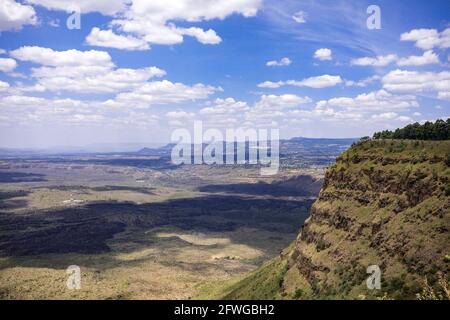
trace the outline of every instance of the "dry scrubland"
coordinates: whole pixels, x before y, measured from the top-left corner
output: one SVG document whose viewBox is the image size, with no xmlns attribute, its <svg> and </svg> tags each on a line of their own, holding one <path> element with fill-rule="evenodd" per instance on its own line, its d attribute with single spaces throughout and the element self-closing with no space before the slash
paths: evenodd
<svg viewBox="0 0 450 320">
<path fill-rule="evenodd" d="M 322 169 L 295 169 L 283 171 L 276 177 L 262 181 L 258 169 L 199 166 L 189 166 L 162 170 L 130 165 L 112 165 L 93 163 L 62 163 L 58 161 L 5 161 L 1 163 L 0 182 L 0 299 L 175 299 L 195 297 L 222 283 L 242 276 L 276 255 L 294 239 L 321 185 Z M 81 290 L 69 290 L 66 286 L 66 268 L 70 265 L 81 266 Z"/>
</svg>

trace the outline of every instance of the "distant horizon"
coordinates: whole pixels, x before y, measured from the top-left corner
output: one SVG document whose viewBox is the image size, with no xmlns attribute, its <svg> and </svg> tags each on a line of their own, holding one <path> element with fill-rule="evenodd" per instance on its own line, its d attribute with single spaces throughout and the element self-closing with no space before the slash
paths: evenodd
<svg viewBox="0 0 450 320">
<path fill-rule="evenodd" d="M 133 151 L 138 151 L 144 148 L 154 149 L 166 146 L 175 143 L 168 140 L 168 142 L 121 142 L 117 143 L 111 142 L 104 142 L 82 145 L 58 145 L 43 147 L 18 147 L 0 146 L 0 150 L 23 151 L 51 151 L 64 150 L 68 151 L 78 149 L 78 151 L 82 151 L 82 149 L 88 149 L 85 151 L 94 152 L 96 147 L 101 148 L 113 148 L 128 147 L 124 152 Z M 360 137 L 313 137 L 296 136 L 288 138 L 280 138 L 280 141 L 288 141 L 294 139 L 326 140 L 356 140 L 362 138 Z M 131 147 L 135 146 L 135 147 L 139 149 L 136 150 Z M 124 151 L 116 151 L 118 152 L 122 152 Z"/>
</svg>

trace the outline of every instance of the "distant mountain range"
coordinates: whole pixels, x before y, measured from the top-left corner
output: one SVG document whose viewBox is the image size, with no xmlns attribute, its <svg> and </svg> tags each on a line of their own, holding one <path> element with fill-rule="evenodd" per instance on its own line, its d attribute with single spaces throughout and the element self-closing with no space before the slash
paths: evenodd
<svg viewBox="0 0 450 320">
<path fill-rule="evenodd" d="M 160 144 L 156 144 L 141 148 L 137 148 L 142 144 L 127 144 L 115 145 L 104 144 L 92 145 L 85 147 L 72 147 L 66 148 L 62 147 L 47 149 L 26 149 L 0 148 L 0 157 L 7 158 L 21 157 L 26 158 L 52 157 L 67 156 L 96 155 L 117 155 L 122 157 L 151 156 L 169 158 L 175 144 L 170 143 L 165 145 Z M 319 158 L 321 158 L 320 163 L 327 164 L 344 151 L 349 148 L 352 143 L 358 140 L 357 138 L 347 139 L 319 138 L 312 138 L 296 137 L 291 139 L 286 139 L 280 140 L 280 158 L 292 162 L 292 165 L 296 165 L 294 160 L 301 157 L 303 161 L 309 158 L 314 158 L 313 164 Z M 246 158 L 248 158 L 248 142 L 245 142 Z M 235 143 L 234 149 L 235 155 L 239 143 Z M 224 148 L 224 154 L 228 150 Z M 204 144 L 203 148 L 208 145 Z"/>
</svg>

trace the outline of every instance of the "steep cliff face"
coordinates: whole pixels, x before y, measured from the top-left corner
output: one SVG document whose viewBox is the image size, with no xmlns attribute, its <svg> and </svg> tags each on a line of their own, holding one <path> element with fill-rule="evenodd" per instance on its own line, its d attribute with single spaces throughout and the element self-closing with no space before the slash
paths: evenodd
<svg viewBox="0 0 450 320">
<path fill-rule="evenodd" d="M 445 287 L 449 281 L 450 242 L 450 141 L 433 142 L 411 141 L 386 141 L 369 141 L 355 145 L 338 158 L 336 164 L 327 171 L 323 188 L 312 209 L 310 218 L 306 221 L 295 243 L 277 258 L 227 290 L 226 298 L 342 298 L 346 299 L 383 297 L 396 299 L 415 298 L 425 290 L 439 296 L 446 298 Z M 381 271 L 381 290 L 369 290 L 366 284 L 367 266 L 378 265 Z M 262 273 L 271 277 L 262 277 Z"/>
</svg>

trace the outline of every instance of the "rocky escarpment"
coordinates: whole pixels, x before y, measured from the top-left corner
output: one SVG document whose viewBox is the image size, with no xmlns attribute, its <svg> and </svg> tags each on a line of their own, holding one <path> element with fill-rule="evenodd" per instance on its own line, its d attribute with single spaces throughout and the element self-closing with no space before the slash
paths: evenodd
<svg viewBox="0 0 450 320">
<path fill-rule="evenodd" d="M 269 285 L 259 286 L 260 272 L 255 272 L 239 284 L 235 285 L 227 295 L 228 298 L 293 298 L 297 299 L 324 298 L 352 299 L 357 298 L 381 298 L 404 299 L 426 297 L 448 298 L 448 290 L 450 251 L 450 141 L 407 141 L 380 140 L 358 143 L 338 158 L 335 165 L 327 171 L 323 187 L 317 200 L 312 208 L 310 217 L 305 223 L 295 243 L 277 258 L 264 266 L 265 274 L 281 274 Z M 381 271 L 381 290 L 371 290 L 367 288 L 367 266 L 378 265 Z M 271 287 L 269 295 L 258 290 Z"/>
</svg>

